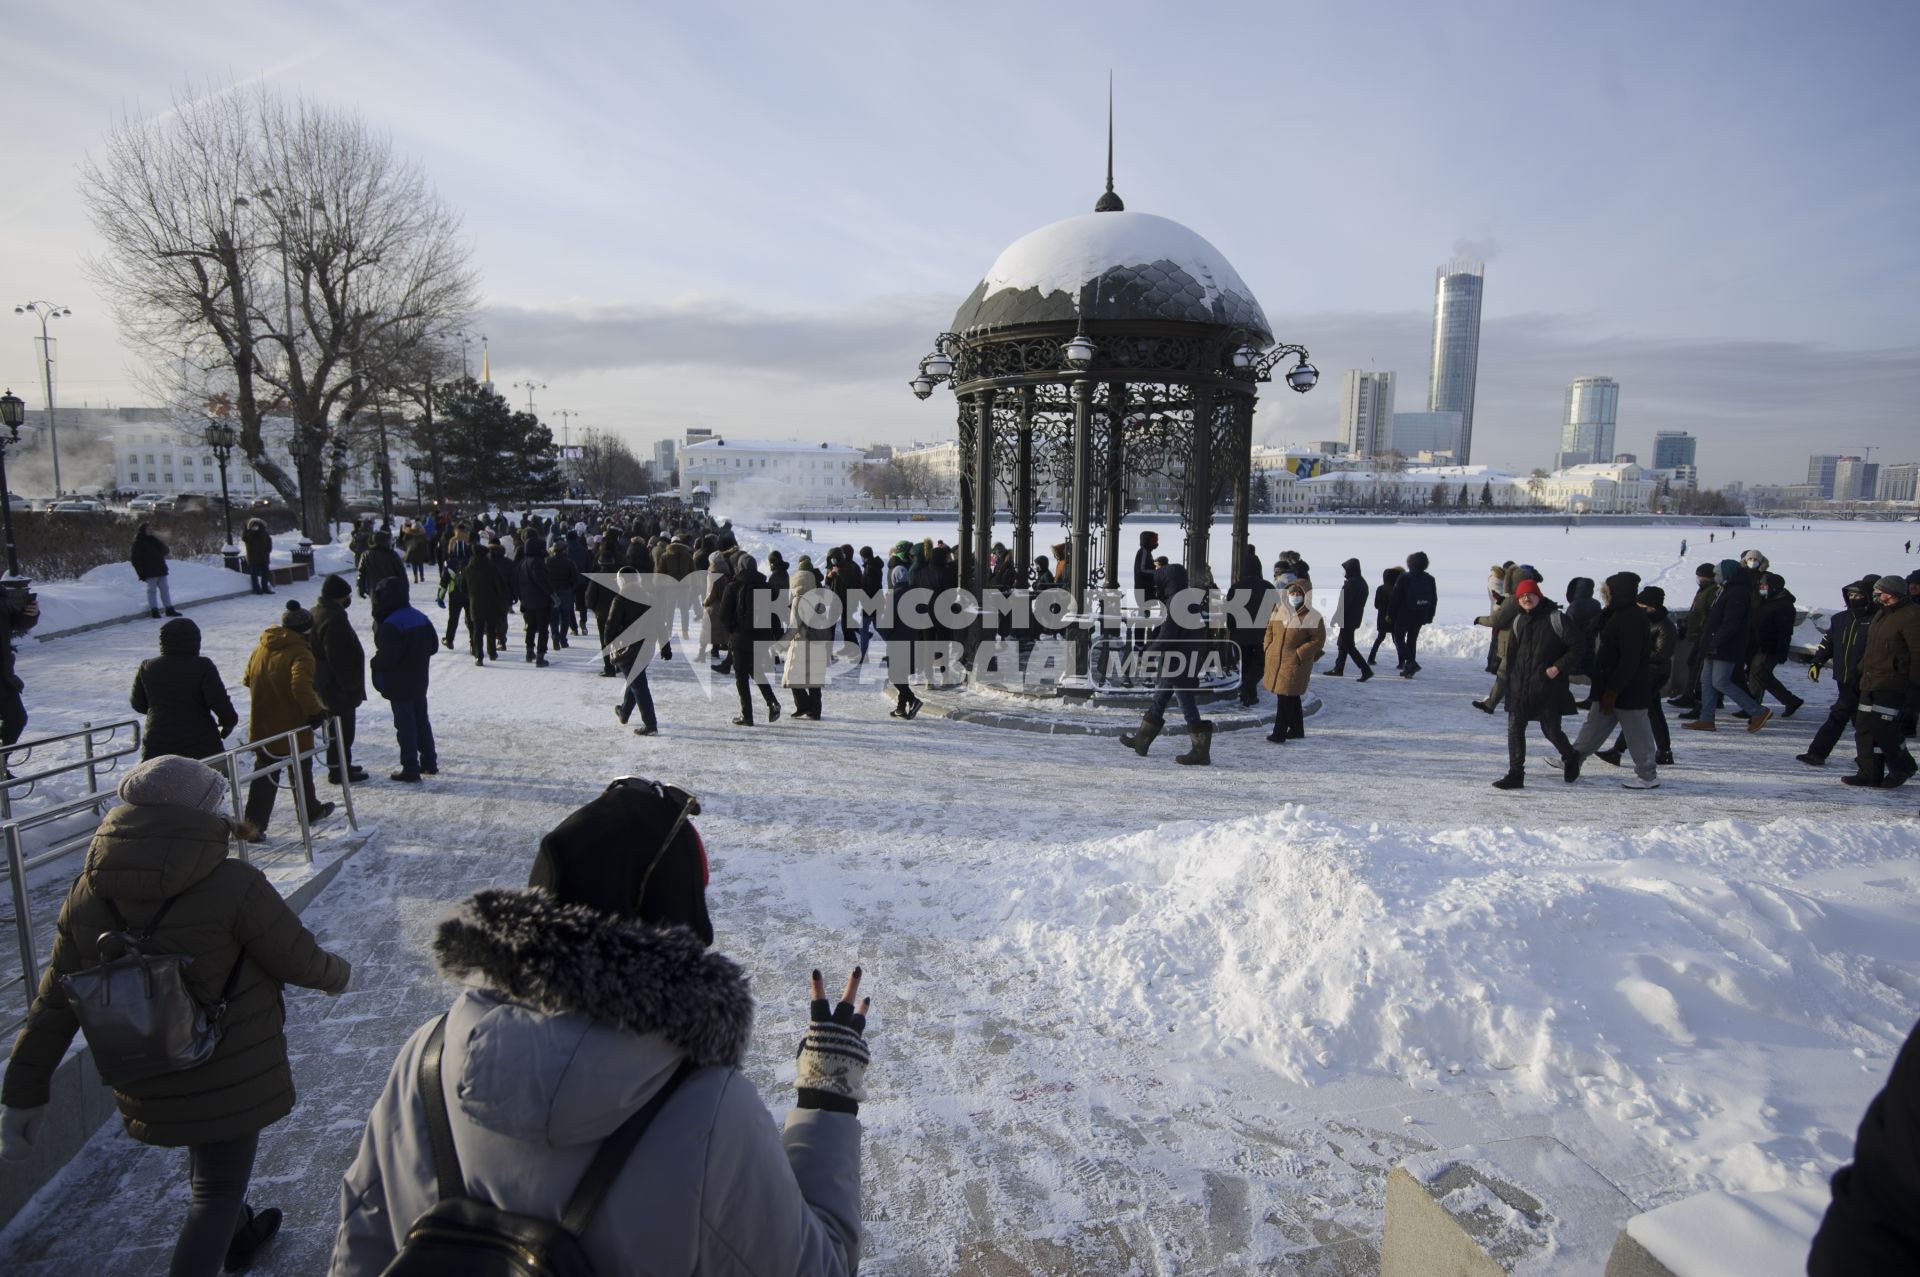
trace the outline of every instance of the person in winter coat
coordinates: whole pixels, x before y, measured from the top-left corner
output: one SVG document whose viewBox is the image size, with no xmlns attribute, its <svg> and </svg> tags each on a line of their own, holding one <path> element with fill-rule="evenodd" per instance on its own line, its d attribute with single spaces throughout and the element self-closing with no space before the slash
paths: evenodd
<svg viewBox="0 0 1920 1277">
<path fill-rule="evenodd" d="M 1757 600 L 1748 655 L 1747 689 L 1755 700 L 1763 703 L 1765 694 L 1771 693 L 1783 707 L 1782 718 L 1791 718 L 1805 702 L 1779 681 L 1774 671 L 1788 658 L 1796 617 L 1796 601 L 1780 575 L 1768 572 L 1761 576 L 1757 589 Z"/>
<path fill-rule="evenodd" d="M 923 702 L 912 689 L 911 683 L 915 670 L 915 651 L 920 635 L 916 621 L 931 601 L 912 584 L 909 543 L 903 540 L 892 547 L 886 569 L 887 593 L 884 606 L 882 636 L 886 641 L 887 680 L 895 688 L 896 704 L 888 716 L 911 720 L 919 711 Z"/>
<path fill-rule="evenodd" d="M 1576 577 L 1569 579 L 1563 614 L 1584 639 L 1579 668 L 1591 671 L 1598 629 L 1602 622 L 1603 605 L 1595 599 L 1595 583 L 1591 578 Z M 1578 709 L 1589 708 L 1595 696 L 1589 688 L 1587 696 L 1575 703 Z"/>
<path fill-rule="evenodd" d="M 682 588 L 673 595 L 672 606 L 683 640 L 689 638 L 689 617 L 694 613 L 694 604 L 686 585 L 693 572 L 692 553 L 684 534 L 676 534 L 657 559 L 656 570 L 659 574 L 682 584 Z"/>
<path fill-rule="evenodd" d="M 728 628 L 726 600 L 732 583 L 733 563 L 727 556 L 717 553 L 709 557 L 707 586 L 703 601 L 703 608 L 706 624 L 702 632 L 702 648 L 721 658 L 711 666 L 714 673 L 728 674 L 733 671 L 733 638 Z"/>
<path fill-rule="evenodd" d="M 593 547 L 593 555 L 587 575 L 587 602 L 593 618 L 602 656 L 601 677 L 614 677 L 618 671 L 607 646 L 620 631 L 610 630 L 610 615 L 619 595 L 609 583 L 623 568 L 615 538 L 606 537 Z M 663 577 L 660 583 L 668 586 L 669 598 L 655 605 L 670 607 L 679 599 L 678 581 Z"/>
<path fill-rule="evenodd" d="M 407 581 L 388 579 L 375 590 L 372 610 L 376 621 L 375 650 L 370 663 L 374 686 L 391 704 L 400 760 L 400 770 L 390 774 L 390 779 L 404 783 L 419 783 L 423 775 L 437 775 L 437 751 L 428 711 L 429 663 L 439 649 L 431 620 L 407 603 Z"/>
<path fill-rule="evenodd" d="M 766 704 L 769 724 L 778 721 L 782 709 L 764 670 L 771 664 L 771 644 L 775 636 L 774 623 L 775 595 L 752 555 L 738 553 L 724 598 L 724 627 L 732 644 L 732 668 L 742 712 L 732 720 L 734 726 L 754 726 L 752 688 L 756 683 Z"/>
<path fill-rule="evenodd" d="M 11 745 L 18 741 L 29 721 L 22 697 L 25 685 L 15 671 L 14 635 L 31 630 L 38 622 L 41 612 L 32 591 L 11 585 L 0 586 L 0 745 Z M 0 776 L 11 775 L 7 768 L 0 765 Z"/>
<path fill-rule="evenodd" d="M 1638 605 L 1647 618 L 1648 663 L 1653 694 L 1648 707 L 1648 722 L 1655 748 L 1655 763 L 1659 766 L 1673 766 L 1670 733 L 1658 691 L 1671 672 L 1678 631 L 1666 609 L 1664 589 L 1648 585 L 1639 592 Z M 1597 752 L 1596 756 L 1617 767 L 1627 751 L 1626 736 L 1623 728 L 1609 748 Z"/>
<path fill-rule="evenodd" d="M 150 523 L 142 522 L 138 528 L 129 552 L 129 562 L 145 587 L 150 617 L 180 617 L 171 600 L 168 579 L 168 546 L 152 532 Z"/>
<path fill-rule="evenodd" d="M 452 651 L 463 612 L 467 616 L 471 644 L 476 624 L 465 580 L 466 571 L 476 555 L 476 548 L 466 523 L 460 522 L 453 527 L 444 547 L 439 553 L 441 596 L 448 611 L 448 623 L 441 645 Z"/>
<path fill-rule="evenodd" d="M 557 542 L 552 546 L 547 563 L 547 572 L 551 588 L 551 627 L 552 647 L 566 649 L 569 630 L 578 631 L 573 605 L 574 590 L 580 579 L 578 570 L 568 556 L 563 543 Z"/>
<path fill-rule="evenodd" d="M 1159 571 L 1155 581 L 1156 599 L 1165 605 L 1166 615 L 1146 647 L 1145 668 L 1153 670 L 1156 688 L 1137 731 L 1120 736 L 1121 743 L 1143 758 L 1164 727 L 1164 711 L 1177 696 L 1191 740 L 1188 752 L 1176 756 L 1176 764 L 1209 766 L 1213 723 L 1201 719 L 1194 690 L 1198 685 L 1199 670 L 1208 646 L 1208 636 L 1198 591 L 1190 590 L 1186 566 L 1172 563 Z"/>
<path fill-rule="evenodd" d="M 1920 1027 L 1917 1023 L 1897 1055 L 1884 1088 L 1871 1101 L 1858 1128 L 1852 1161 L 1832 1175 L 1830 1201 L 1811 1245 L 1806 1267 L 1807 1277 L 1862 1277 L 1920 1271 L 1920 1214 L 1913 1209 L 1920 1196 Z"/>
<path fill-rule="evenodd" d="M 414 583 L 424 583 L 426 564 L 432 559 L 428 535 L 419 525 L 410 523 L 403 530 L 401 544 L 404 549 L 404 560 Z"/>
<path fill-rule="evenodd" d="M 363 597 L 369 597 L 374 588 L 384 579 L 398 579 L 405 583 L 407 578 L 407 568 L 400 555 L 393 549 L 391 533 L 384 531 L 374 533 L 373 543 L 357 560 L 359 594 Z"/>
<path fill-rule="evenodd" d="M 1720 590 L 1715 567 L 1708 563 L 1701 563 L 1695 569 L 1696 590 L 1680 633 L 1685 647 L 1686 673 L 1681 692 L 1668 703 L 1685 711 L 1697 711 L 1701 702 L 1702 675 L 1706 653 L 1705 639 L 1709 614 Z"/>
<path fill-rule="evenodd" d="M 263 521 L 257 517 L 246 521 L 241 538 L 251 590 L 256 594 L 273 594 L 271 572 L 272 538 Z"/>
<path fill-rule="evenodd" d="M 1420 630 L 1433 620 L 1437 607 L 1437 588 L 1428 570 L 1429 560 L 1425 553 L 1416 551 L 1407 557 L 1407 570 L 1394 584 L 1390 605 L 1394 628 L 1392 636 L 1396 647 L 1400 673 L 1403 678 L 1412 678 L 1420 669 L 1417 659 L 1417 643 Z"/>
<path fill-rule="evenodd" d="M 260 744 L 256 750 L 256 777 L 250 782 L 245 809 L 250 841 L 263 841 L 273 809 L 281 773 L 297 774 L 310 823 L 324 818 L 334 810 L 334 803 L 321 803 L 314 787 L 311 756 L 303 752 L 313 749 L 313 729 L 327 721 L 326 707 L 315 690 L 316 661 L 308 639 L 313 625 L 312 615 L 295 601 L 289 601 L 278 624 L 265 628 L 243 674 L 243 685 L 250 691 L 249 740 L 260 743 L 299 728 L 293 744 L 303 754 L 294 766 L 267 771 L 287 758 L 290 751 L 285 741 Z"/>
<path fill-rule="evenodd" d="M 158 632 L 160 656 L 145 660 L 137 670 L 130 697 L 131 709 L 146 716 L 142 742 L 143 760 L 172 754 L 200 760 L 223 752 L 223 741 L 238 725 L 238 716 L 226 691 L 222 677 L 213 662 L 200 654 L 201 632 L 193 620 L 182 617 L 167 621 Z"/>
<path fill-rule="evenodd" d="M 322 580 L 320 598 L 312 610 L 313 626 L 310 638 L 315 656 L 314 688 L 330 716 L 338 721 L 339 740 L 327 757 L 329 783 L 342 784 L 340 755 L 345 755 L 348 781 L 361 784 L 371 777 L 351 759 L 356 733 L 357 707 L 366 701 L 366 658 L 364 648 L 348 616 L 354 590 L 340 575 L 330 574 Z"/>
<path fill-rule="evenodd" d="M 1405 570 L 1397 565 L 1384 570 L 1380 585 L 1375 588 L 1373 599 L 1376 621 L 1376 633 L 1368 654 L 1369 664 L 1377 664 L 1379 650 L 1383 642 L 1392 636 L 1391 601 L 1394 588 Z"/>
<path fill-rule="evenodd" d="M 1593 654 L 1591 709 L 1573 746 L 1574 758 L 1566 765 L 1566 780 L 1577 780 L 1583 758 L 1601 750 L 1618 723 L 1633 759 L 1635 775 L 1622 782 L 1625 788 L 1644 790 L 1659 788 L 1655 744 L 1647 714 L 1655 696 L 1646 615 L 1638 603 L 1639 575 L 1622 571 L 1608 578 L 1602 588 L 1604 605 Z"/>
<path fill-rule="evenodd" d="M 1268 740 L 1279 744 L 1291 738 L 1305 738 L 1302 700 L 1307 690 L 1314 663 L 1324 651 L 1327 628 L 1321 614 L 1310 606 L 1311 584 L 1304 578 L 1297 578 L 1284 587 L 1283 597 L 1266 624 L 1263 645 L 1264 664 L 1263 685 L 1276 696 L 1276 715 Z"/>
<path fill-rule="evenodd" d="M 1545 598 L 1537 582 L 1528 577 L 1517 581 L 1514 596 L 1520 612 L 1510 629 L 1506 656 L 1509 771 L 1492 785 L 1496 788 L 1506 790 L 1524 788 L 1525 744 L 1528 725 L 1537 723 L 1544 738 L 1555 748 L 1564 768 L 1574 768 L 1577 757 L 1561 726 L 1561 719 L 1575 710 L 1568 680 L 1577 668 L 1581 644 L 1575 627 L 1565 619 L 1557 604 Z"/>
<path fill-rule="evenodd" d="M 551 636 L 554 593 L 544 541 L 533 535 L 526 543 L 516 563 L 516 587 L 525 635 L 525 661 L 544 668 L 548 665 L 546 655 Z"/>
<path fill-rule="evenodd" d="M 469 634 L 470 652 L 476 665 L 483 665 L 487 659 L 496 659 L 505 646 L 510 597 L 507 581 L 510 570 L 501 547 L 495 539 L 477 549 L 464 574 L 469 613 Z"/>
<path fill-rule="evenodd" d="M 1277 609 L 1278 596 L 1273 586 L 1261 572 L 1259 558 L 1249 546 L 1240 553 L 1239 573 L 1226 600 L 1226 611 L 1238 654 L 1240 673 L 1239 703 L 1243 706 L 1256 705 L 1263 669 L 1263 642 L 1270 617 Z"/>
<path fill-rule="evenodd" d="M 852 1277 L 861 1244 L 859 1104 L 866 1098 L 868 1000 L 857 1003 L 859 971 L 831 1010 L 818 971 L 812 981 L 812 1022 L 797 1054 L 795 1107 L 779 1130 L 744 1072 L 754 1007 L 745 972 L 712 949 L 713 928 L 706 906 L 707 855 L 691 821 L 699 803 L 674 787 L 626 777 L 543 837 L 526 890 L 488 888 L 443 922 L 433 945 L 438 966 L 461 990 L 447 1014 L 420 1028 L 399 1051 L 343 1182 L 331 1277 L 376 1277 L 393 1261 L 412 1224 L 439 1196 L 419 1082 L 422 1058 L 436 1051 L 465 1193 L 508 1211 L 556 1221 L 604 1137 L 664 1093 L 657 1115 L 579 1238 L 596 1272 Z"/>
<path fill-rule="evenodd" d="M 1539 584 L 1541 579 L 1537 571 L 1529 565 L 1516 564 L 1509 567 L 1501 600 L 1488 615 L 1476 619 L 1476 624 L 1484 624 L 1493 629 L 1494 683 L 1486 697 L 1471 703 L 1474 707 L 1490 715 L 1495 713 L 1505 694 L 1507 677 L 1504 660 L 1512 623 L 1521 615 L 1515 592 L 1520 580 L 1527 579 Z"/>
<path fill-rule="evenodd" d="M 782 684 L 794 694 L 793 718 L 820 721 L 824 687 L 833 650 L 834 618 L 839 601 L 819 583 L 810 556 L 801 556 L 792 575 L 789 596 L 789 630 Z"/>
<path fill-rule="evenodd" d="M 93 836 L 85 866 L 63 902 L 51 956 L 0 1085 L 0 1155 L 11 1161 L 29 1154 L 45 1122 L 53 1075 L 80 1026 L 59 980 L 104 960 L 99 941 L 105 933 L 152 930 L 145 952 L 187 955 L 185 982 L 200 1005 L 225 1007 L 212 1057 L 192 1068 L 119 1084 L 113 1094 L 127 1133 L 144 1145 L 187 1149 L 191 1193 L 168 1271 L 191 1277 L 243 1270 L 279 1227 L 279 1209 L 252 1210 L 245 1201 L 260 1132 L 292 1111 L 295 1095 L 284 1033 L 283 986 L 296 985 L 338 996 L 349 986 L 350 963 L 322 949 L 258 868 L 228 854 L 233 827 L 220 813 L 228 793 L 225 777 L 201 762 L 168 755 L 143 762 L 124 775 L 117 791 L 124 804 L 110 809 Z"/>
<path fill-rule="evenodd" d="M 1823 766 L 1858 711 L 1860 698 L 1860 668 L 1875 611 L 1873 593 L 1877 578 L 1871 574 L 1843 588 L 1844 610 L 1835 614 L 1808 667 L 1809 678 L 1817 681 L 1823 669 L 1831 668 L 1836 692 L 1835 702 L 1806 751 L 1795 757 L 1809 766 Z"/>
<path fill-rule="evenodd" d="M 1920 678 L 1920 600 L 1907 595 L 1903 579 L 1890 573 L 1876 580 L 1874 589 L 1879 611 L 1872 623 L 1860 664 L 1860 707 L 1855 717 L 1857 772 L 1842 781 L 1854 785 L 1900 786 L 1915 773 L 1916 764 L 1905 745 L 1898 717 Z"/>
<path fill-rule="evenodd" d="M 587 577 L 592 561 L 592 547 L 588 544 L 584 523 L 578 523 L 564 537 L 565 552 L 575 571 L 570 623 L 570 633 L 585 636 L 589 613 L 588 596 L 590 583 Z"/>
<path fill-rule="evenodd" d="M 1329 672 L 1334 678 L 1343 676 L 1347 660 L 1351 658 L 1359 671 L 1358 682 L 1368 681 L 1373 675 L 1370 661 L 1359 653 L 1355 637 L 1365 618 L 1369 591 L 1358 558 L 1350 558 L 1342 563 L 1344 575 L 1337 618 L 1340 624 L 1336 659 Z"/>
<path fill-rule="evenodd" d="M 659 642 L 661 632 L 670 634 L 671 613 L 659 614 L 651 599 L 648 579 L 634 569 L 622 567 L 617 574 L 617 589 L 611 590 L 603 646 L 616 673 L 624 680 L 622 698 L 616 703 L 615 716 L 625 726 L 636 707 L 642 715 L 642 726 L 633 729 L 636 735 L 648 736 L 658 733 L 658 722 L 646 671 L 657 646 L 663 659 L 671 659 L 670 648 Z"/>
<path fill-rule="evenodd" d="M 1747 731 L 1756 732 L 1772 717 L 1735 679 L 1736 669 L 1745 660 L 1750 645 L 1755 589 L 1748 569 L 1730 559 L 1721 561 L 1719 569 L 1721 589 L 1710 610 L 1703 642 L 1706 652 L 1702 683 L 1702 705 L 1697 715 L 1684 714 L 1686 729 L 1716 731 L 1715 718 L 1722 695 L 1734 701 L 1748 716 Z"/>
</svg>

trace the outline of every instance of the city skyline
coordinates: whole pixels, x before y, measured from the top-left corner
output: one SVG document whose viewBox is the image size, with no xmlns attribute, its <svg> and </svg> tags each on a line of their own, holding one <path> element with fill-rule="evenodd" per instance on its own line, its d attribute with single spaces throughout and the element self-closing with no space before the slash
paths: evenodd
<svg viewBox="0 0 1920 1277">
<path fill-rule="evenodd" d="M 640 450 L 691 425 L 812 438 L 902 442 L 952 431 L 951 400 L 914 404 L 900 383 L 1000 249 L 1035 227 L 1084 210 L 1101 187 L 1106 70 L 1117 79 L 1116 178 L 1131 207 L 1177 219 L 1214 243 L 1254 289 L 1281 339 L 1303 342 L 1323 369 L 1414 370 L 1431 363 L 1432 308 L 1420 282 L 1453 252 L 1487 261 L 1498 282 L 1482 314 L 1471 459 L 1524 470 L 1552 459 L 1539 445 L 1572 375 L 1600 366 L 1633 388 L 1635 452 L 1660 429 L 1692 432 L 1716 458 L 1715 480 L 1792 481 L 1814 430 L 1890 451 L 1913 427 L 1906 388 L 1920 369 L 1920 325 L 1897 282 L 1920 269 L 1920 252 L 1900 226 L 1920 179 L 1880 158 L 1920 148 L 1898 50 L 1914 46 L 1920 18 L 1903 5 L 1853 5 L 1809 32 L 1785 6 L 1620 7 L 1579 21 L 1592 72 L 1567 83 L 1552 71 L 1573 19 L 1519 5 L 1278 16 L 1252 5 L 1230 15 L 1249 37 L 1222 51 L 1221 93 L 1204 111 L 1161 103 L 1153 53 L 1184 26 L 1152 8 L 1121 9 L 1090 38 L 1069 15 L 1028 14 L 1030 41 L 908 13 L 857 23 L 769 8 L 747 23 L 720 14 L 585 6 L 574 23 L 534 30 L 506 6 L 362 5 L 163 12 L 108 0 L 80 15 L 34 9 L 14 21 L 22 102 L 4 125 L 15 193 L 2 210 L 12 302 L 43 297 L 74 308 L 59 330 L 58 401 L 72 406 L 148 402 L 82 258 L 98 249 L 75 189 L 76 168 L 121 109 L 158 116 L 176 89 L 253 82 L 355 109 L 412 157 L 466 220 L 487 301 L 472 327 L 491 335 L 497 379 L 546 381 L 584 424 L 618 431 Z M 1263 399 L 1255 437 L 1279 444 L 1337 436 L 1339 403 L 1329 383 L 1312 396 Z M 1274 41 L 1339 51 L 1365 28 L 1373 75 L 1362 92 L 1339 57 L 1306 60 L 1283 83 L 1257 73 Z M 973 136 L 992 136 L 1019 184 L 990 192 L 937 158 Z M 40 407 L 31 335 L 19 318 L 0 338 L 0 379 Z M 1333 159 L 1385 135 L 1398 162 L 1352 173 Z M 1541 179 L 1606 163 L 1605 190 Z M 1467 48 L 1487 74 L 1462 87 L 1449 69 Z M 1252 134 L 1206 127 L 1215 118 L 1261 121 Z M 631 75 L 634 48 L 646 49 L 655 73 Z M 965 127 L 950 123 L 955 99 L 976 114 Z M 1061 63 L 1055 29 L 1078 50 Z M 1776 156 L 1799 156 L 1786 182 Z"/>
</svg>

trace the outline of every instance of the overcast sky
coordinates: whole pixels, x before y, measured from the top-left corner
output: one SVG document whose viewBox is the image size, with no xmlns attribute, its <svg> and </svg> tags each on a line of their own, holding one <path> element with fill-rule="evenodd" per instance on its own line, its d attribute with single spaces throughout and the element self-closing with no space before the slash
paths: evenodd
<svg viewBox="0 0 1920 1277">
<path fill-rule="evenodd" d="M 1551 462 L 1567 380 L 1596 373 L 1621 381 L 1617 447 L 1647 456 L 1655 429 L 1695 430 L 1704 480 L 1799 481 L 1807 453 L 1875 447 L 1876 460 L 1919 460 L 1920 226 L 1920 4 L 1724 3 L 1000 4 L 788 4 L 212 3 L 9 5 L 0 302 L 51 299 L 75 310 L 60 326 L 60 403 L 139 403 L 134 364 L 82 265 L 97 246 L 76 191 L 77 166 L 119 112 L 159 113 L 183 84 L 253 81 L 354 109 L 424 166 L 464 221 L 483 279 L 495 382 L 545 381 L 538 403 L 645 444 L 697 424 L 745 435 L 898 442 L 952 435 L 951 395 L 915 402 L 904 380 L 1000 249 L 1030 229 L 1089 209 L 1103 182 L 1106 72 L 1118 82 L 1117 185 L 1129 208 L 1174 217 L 1212 241 L 1257 294 L 1280 337 L 1307 345 L 1326 377 L 1309 397 L 1269 388 L 1256 433 L 1276 444 L 1334 436 L 1343 369 L 1395 369 L 1402 408 L 1424 408 L 1434 268 L 1460 248 L 1488 261 L 1474 460 L 1526 469 Z M 0 379 L 41 407 L 30 320 L 1 312 Z"/>
</svg>

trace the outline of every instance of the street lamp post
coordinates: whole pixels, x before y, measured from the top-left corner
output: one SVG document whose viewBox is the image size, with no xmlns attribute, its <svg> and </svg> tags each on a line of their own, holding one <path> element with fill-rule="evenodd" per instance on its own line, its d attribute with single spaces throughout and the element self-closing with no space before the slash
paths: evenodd
<svg viewBox="0 0 1920 1277">
<path fill-rule="evenodd" d="M 548 388 L 546 383 L 540 383 L 530 380 L 512 383 L 512 389 L 526 389 L 528 396 L 528 415 L 537 416 L 535 411 L 534 394 L 535 390 L 544 390 Z"/>
<path fill-rule="evenodd" d="M 54 495 L 57 499 L 62 493 L 60 478 L 52 371 L 53 358 L 47 324 L 52 319 L 71 316 L 70 308 L 43 301 L 30 301 L 15 306 L 16 315 L 31 314 L 38 319 L 42 328 L 42 349 L 49 436 L 54 484 Z"/>
<path fill-rule="evenodd" d="M 5 453 L 18 439 L 18 431 L 24 415 L 24 401 L 9 389 L 0 398 L 0 426 L 4 426 L 5 433 L 0 435 L 0 497 L 4 497 L 4 507 L 0 511 L 0 522 L 3 526 L 9 581 L 19 584 L 21 575 L 18 563 L 13 523 L 11 517 L 12 495 L 5 478 Z"/>
<path fill-rule="evenodd" d="M 226 539 L 223 548 L 223 561 L 229 570 L 240 571 L 239 551 L 234 539 L 231 515 L 231 504 L 228 483 L 228 469 L 230 458 L 236 443 L 236 433 L 230 424 L 218 421 L 210 421 L 203 434 L 204 442 L 214 453 L 219 464 L 222 484 L 222 504 Z"/>
</svg>

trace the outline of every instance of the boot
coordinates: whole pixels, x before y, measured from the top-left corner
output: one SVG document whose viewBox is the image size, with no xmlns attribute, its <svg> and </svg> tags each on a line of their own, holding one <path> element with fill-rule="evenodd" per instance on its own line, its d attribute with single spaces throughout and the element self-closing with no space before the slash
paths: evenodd
<svg viewBox="0 0 1920 1277">
<path fill-rule="evenodd" d="M 1140 726 L 1134 733 L 1124 734 L 1119 738 L 1121 743 L 1142 757 L 1146 757 L 1152 742 L 1162 732 L 1164 725 L 1164 717 L 1151 714 L 1144 714 Z"/>
<path fill-rule="evenodd" d="M 249 1206 L 242 1205 L 246 1215 L 237 1226 L 224 1260 L 224 1272 L 237 1273 L 247 1270 L 260 1250 L 273 1238 L 281 1225 L 282 1213 L 278 1208 L 269 1208 L 256 1212 Z"/>
<path fill-rule="evenodd" d="M 1618 746 L 1598 751 L 1595 756 L 1612 766 L 1620 767 L 1624 752 L 1623 748 Z"/>
<path fill-rule="evenodd" d="M 1825 765 L 1826 761 L 1824 756 L 1816 755 L 1810 751 L 1801 753 L 1796 755 L 1796 760 L 1810 766 L 1820 767 Z"/>
<path fill-rule="evenodd" d="M 1584 757 L 1578 753 L 1570 753 L 1563 758 L 1563 778 L 1568 783 L 1573 783 L 1579 778 Z"/>
<path fill-rule="evenodd" d="M 1504 790 L 1511 790 L 1524 788 L 1524 777 L 1520 772 L 1511 771 L 1507 774 L 1491 783 L 1493 788 Z"/>
<path fill-rule="evenodd" d="M 1750 733 L 1755 733 L 1761 730 L 1765 725 L 1773 717 L 1772 712 L 1763 708 L 1758 714 L 1752 716 L 1747 723 L 1746 730 Z"/>
<path fill-rule="evenodd" d="M 180 617 L 182 614 L 177 608 L 169 607 L 164 610 L 163 615 L 167 617 Z M 1789 717 L 1791 712 L 1789 710 Z"/>
<path fill-rule="evenodd" d="M 1656 755 L 1656 766 L 1674 766 L 1674 758 L 1670 750 L 1659 750 Z"/>
<path fill-rule="evenodd" d="M 1187 752 L 1176 756 L 1175 762 L 1179 764 L 1200 766 L 1211 765 L 1210 748 L 1214 725 L 1210 722 L 1203 721 L 1192 733 L 1190 747 Z"/>
<path fill-rule="evenodd" d="M 1683 723 L 1683 729 L 1712 732 L 1717 730 L 1716 724 L 1713 720 L 1703 719 Z"/>
</svg>

